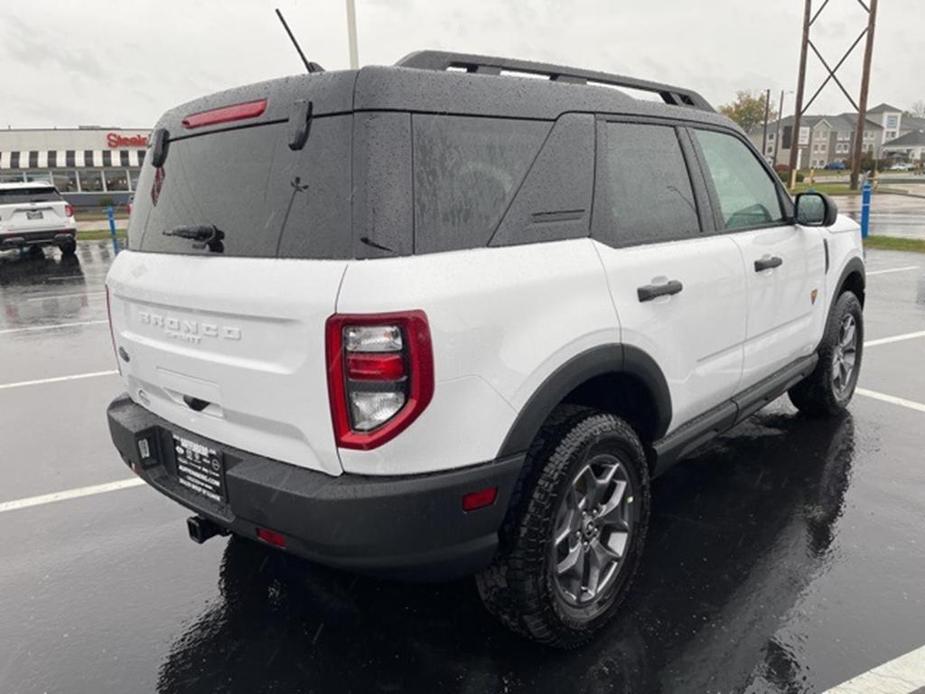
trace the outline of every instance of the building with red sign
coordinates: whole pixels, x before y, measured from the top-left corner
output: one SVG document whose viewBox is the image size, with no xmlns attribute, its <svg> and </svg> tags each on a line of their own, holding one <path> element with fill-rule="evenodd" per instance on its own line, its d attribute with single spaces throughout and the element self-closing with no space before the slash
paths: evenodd
<svg viewBox="0 0 925 694">
<path fill-rule="evenodd" d="M 149 130 L 84 126 L 76 128 L 41 129 L 0 129 L 0 182 L 43 180 L 52 181 L 67 200 L 76 206 L 123 205 L 134 192 L 145 151 Z"/>
</svg>

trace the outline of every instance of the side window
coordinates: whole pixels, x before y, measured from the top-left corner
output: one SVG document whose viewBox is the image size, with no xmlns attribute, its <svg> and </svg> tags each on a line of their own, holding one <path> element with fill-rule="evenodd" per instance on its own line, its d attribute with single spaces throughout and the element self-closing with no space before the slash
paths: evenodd
<svg viewBox="0 0 925 694">
<path fill-rule="evenodd" d="M 612 122 L 604 122 L 599 127 L 598 158 L 599 165 L 593 225 L 595 238 L 612 246 L 625 246 L 690 238 L 700 234 L 699 218 L 688 172 L 676 130 L 670 126 Z"/>
<path fill-rule="evenodd" d="M 734 230 L 780 222 L 784 219 L 776 185 L 748 147 L 734 136 L 708 130 L 693 130 L 704 156 L 707 169 L 717 196 L 725 229 Z"/>
<path fill-rule="evenodd" d="M 412 118 L 415 254 L 482 247 L 487 244 L 528 170 L 551 126 L 550 122 L 471 117 L 415 114 Z"/>
</svg>

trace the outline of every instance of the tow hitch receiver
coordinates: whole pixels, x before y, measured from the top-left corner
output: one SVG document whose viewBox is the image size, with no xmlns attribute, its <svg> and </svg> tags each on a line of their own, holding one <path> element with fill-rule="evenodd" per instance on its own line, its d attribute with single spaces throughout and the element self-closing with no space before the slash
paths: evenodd
<svg viewBox="0 0 925 694">
<path fill-rule="evenodd" d="M 199 516 L 192 516 L 187 519 L 187 523 L 190 539 L 199 544 L 203 543 L 214 536 L 219 535 L 228 535 L 229 531 L 209 520 Z"/>
</svg>

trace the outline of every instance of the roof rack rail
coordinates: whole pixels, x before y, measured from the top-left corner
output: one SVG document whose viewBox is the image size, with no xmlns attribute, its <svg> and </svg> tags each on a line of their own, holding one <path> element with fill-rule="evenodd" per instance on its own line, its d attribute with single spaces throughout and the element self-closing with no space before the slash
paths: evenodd
<svg viewBox="0 0 925 694">
<path fill-rule="evenodd" d="M 691 107 L 707 111 L 714 111 L 711 105 L 697 92 L 660 83 L 601 72 L 522 60 L 430 50 L 424 50 L 411 53 L 398 61 L 397 66 L 411 68 L 439 71 L 454 69 L 478 74 L 499 75 L 505 71 L 545 77 L 551 81 L 578 84 L 603 85 L 620 87 L 657 93 L 666 104 Z"/>
</svg>

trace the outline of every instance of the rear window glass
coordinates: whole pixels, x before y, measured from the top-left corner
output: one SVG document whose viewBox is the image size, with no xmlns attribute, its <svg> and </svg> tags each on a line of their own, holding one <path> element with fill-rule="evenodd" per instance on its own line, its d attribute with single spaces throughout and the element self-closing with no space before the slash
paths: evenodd
<svg viewBox="0 0 925 694">
<path fill-rule="evenodd" d="M 43 202 L 58 201 L 62 199 L 59 193 L 53 188 L 44 186 L 42 187 L 7 189 L 0 189 L 0 204 L 10 204 L 34 202 Z"/>
<path fill-rule="evenodd" d="M 550 122 L 455 116 L 425 115 L 415 114 L 412 121 L 413 155 L 415 254 L 486 246 L 517 190 L 551 127 Z"/>
<path fill-rule="evenodd" d="M 696 205 L 685 161 L 675 128 L 669 126 L 608 122 L 600 125 L 598 188 L 595 198 L 594 236 L 611 246 L 623 246 L 676 240 L 698 235 L 700 228 Z"/>
<path fill-rule="evenodd" d="M 302 150 L 294 151 L 288 147 L 288 122 L 233 129 L 171 140 L 164 165 L 155 171 L 148 156 L 139 179 L 129 231 L 129 249 L 156 252 L 200 254 L 211 252 L 187 236 L 202 228 L 221 231 L 221 252 L 227 256 L 259 257 L 348 258 L 352 244 L 350 236 L 350 165 L 352 117 L 345 116 L 313 118 L 308 139 Z"/>
</svg>

